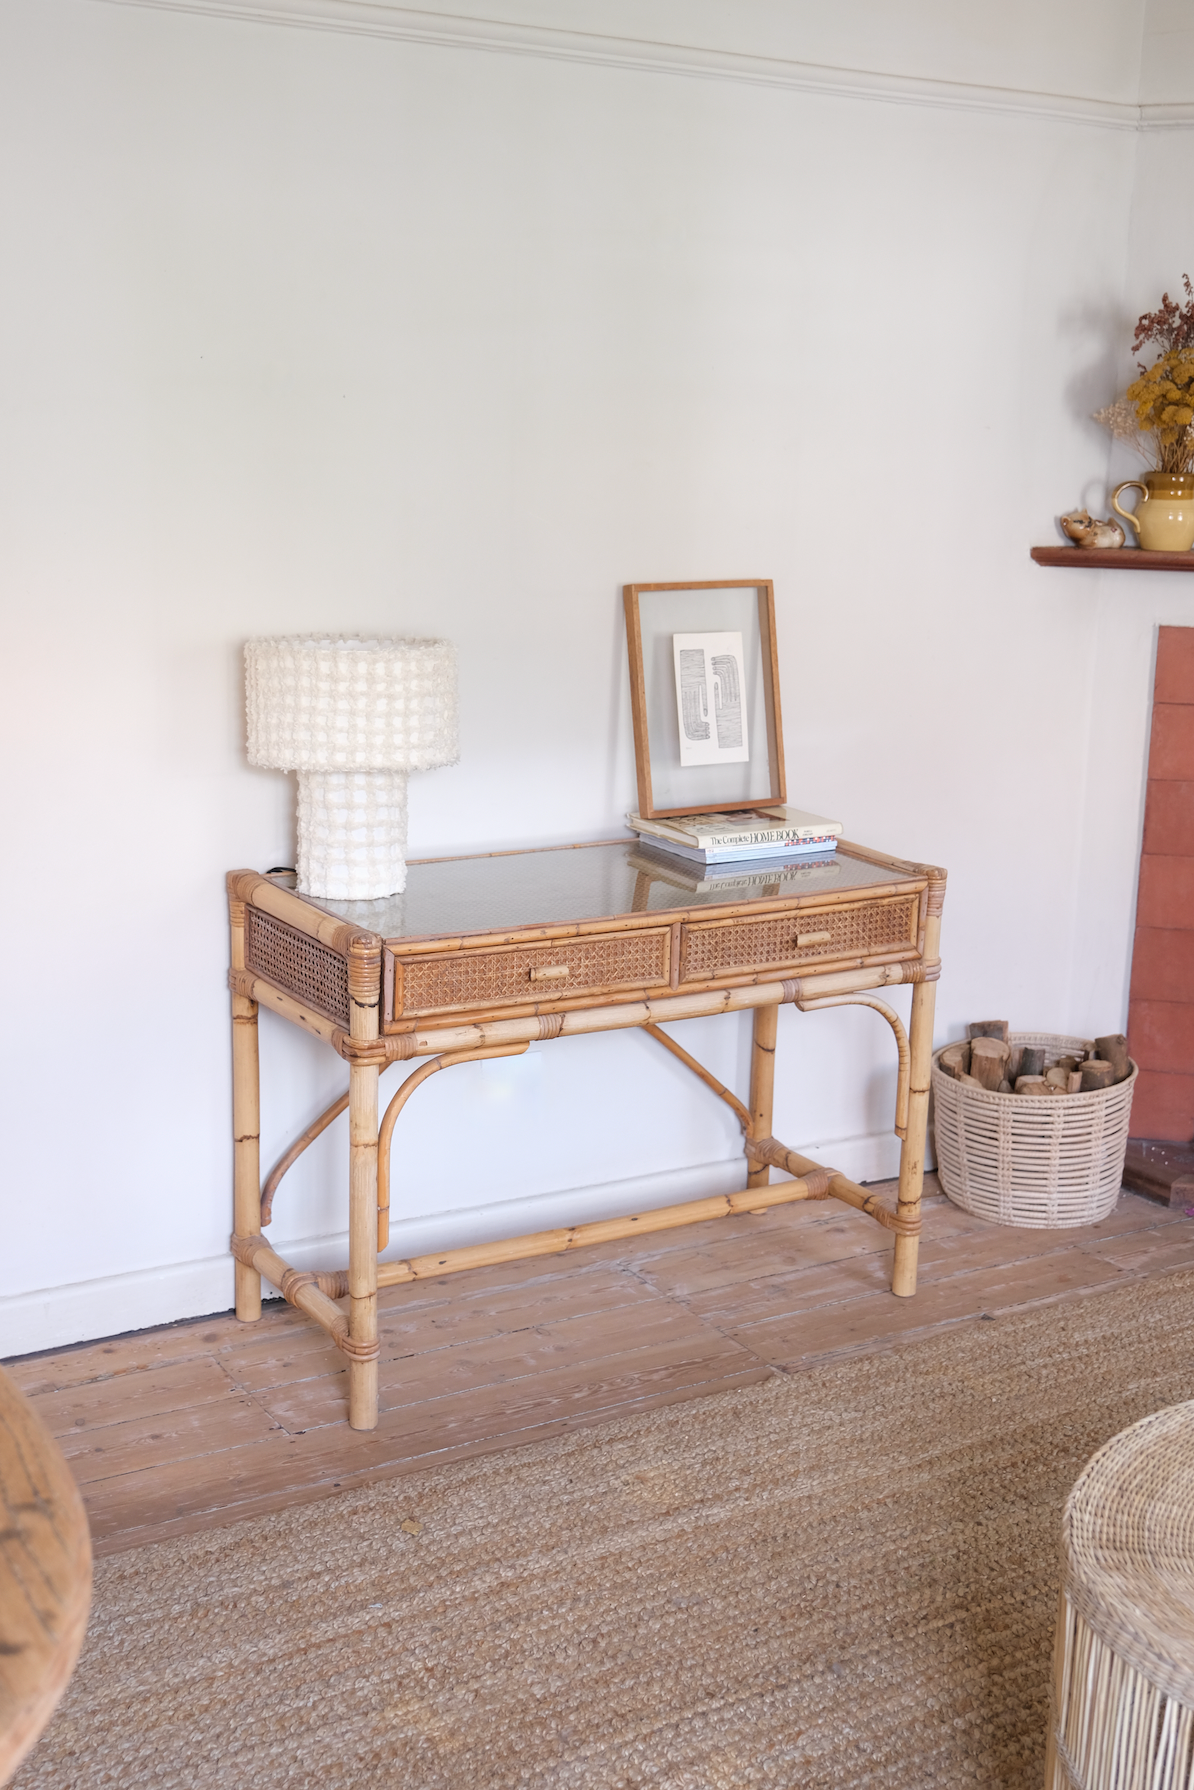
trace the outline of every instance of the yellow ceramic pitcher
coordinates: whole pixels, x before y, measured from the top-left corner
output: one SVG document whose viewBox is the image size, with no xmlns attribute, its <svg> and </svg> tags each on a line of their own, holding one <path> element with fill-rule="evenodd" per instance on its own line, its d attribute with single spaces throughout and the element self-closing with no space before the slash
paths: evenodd
<svg viewBox="0 0 1194 1790">
<path fill-rule="evenodd" d="M 1137 535 L 1140 548 L 1150 551 L 1189 551 L 1194 544 L 1194 474 L 1178 474 L 1155 471 L 1147 474 L 1143 480 L 1128 480 L 1118 485 L 1112 495 L 1112 507 Z M 1122 507 L 1118 501 L 1120 493 L 1133 488 L 1141 492 L 1141 496 L 1135 513 Z"/>
</svg>

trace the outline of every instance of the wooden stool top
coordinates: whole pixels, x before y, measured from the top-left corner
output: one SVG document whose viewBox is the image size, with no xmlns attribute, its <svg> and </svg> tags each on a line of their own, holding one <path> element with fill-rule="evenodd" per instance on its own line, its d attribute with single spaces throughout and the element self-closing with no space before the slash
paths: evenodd
<svg viewBox="0 0 1194 1790">
<path fill-rule="evenodd" d="M 81 1645 L 90 1604 L 92 1569 L 89 1529 L 79 1491 L 59 1449 L 12 1381 L 0 1370 L 0 1507 L 5 1519 L 0 1531 L 0 1784 L 6 1783 L 44 1728 L 69 1679 Z"/>
</svg>

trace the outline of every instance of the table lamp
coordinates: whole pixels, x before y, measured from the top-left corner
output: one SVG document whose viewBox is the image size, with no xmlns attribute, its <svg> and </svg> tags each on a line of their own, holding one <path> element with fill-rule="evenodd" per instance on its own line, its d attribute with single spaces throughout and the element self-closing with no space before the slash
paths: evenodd
<svg viewBox="0 0 1194 1790">
<path fill-rule="evenodd" d="M 311 635 L 251 640 L 245 647 L 248 760 L 254 766 L 298 772 L 297 882 L 300 893 L 336 900 L 372 900 L 404 890 L 406 881 L 407 783 L 409 772 L 447 766 L 458 762 L 456 654 L 451 642 L 436 640 L 341 638 Z"/>
</svg>

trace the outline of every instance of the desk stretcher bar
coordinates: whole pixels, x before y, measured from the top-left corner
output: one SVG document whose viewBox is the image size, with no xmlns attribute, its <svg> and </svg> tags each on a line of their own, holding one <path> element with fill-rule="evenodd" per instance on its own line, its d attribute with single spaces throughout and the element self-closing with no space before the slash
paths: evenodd
<svg viewBox="0 0 1194 1790">
<path fill-rule="evenodd" d="M 782 1204 L 833 1197 L 871 1217 L 898 1235 L 917 1236 L 921 1221 L 902 1218 L 873 1195 L 834 1169 L 824 1169 L 771 1138 L 747 1145 L 748 1156 L 801 1175 L 788 1181 L 654 1209 L 645 1213 L 532 1233 L 486 1244 L 378 1264 L 378 1288 L 565 1252 L 742 1213 L 757 1214 Z M 315 1319 L 344 1348 L 348 1322 L 333 1301 L 348 1296 L 348 1271 L 305 1273 L 290 1268 L 262 1236 L 234 1237 L 230 1240 L 233 1256 L 261 1273 L 292 1303 Z"/>
</svg>

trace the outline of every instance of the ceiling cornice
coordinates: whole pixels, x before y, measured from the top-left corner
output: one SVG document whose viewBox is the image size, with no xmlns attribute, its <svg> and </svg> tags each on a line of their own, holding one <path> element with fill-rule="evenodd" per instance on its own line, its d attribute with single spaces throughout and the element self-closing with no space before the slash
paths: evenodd
<svg viewBox="0 0 1194 1790">
<path fill-rule="evenodd" d="M 781 88 L 832 97 L 980 113 L 1038 117 L 1058 122 L 1129 131 L 1194 128 L 1194 105 L 1142 105 L 819 65 L 790 60 L 437 13 L 370 0 L 104 0 L 109 4 L 133 5 L 263 24 L 401 40 L 441 47 L 451 47 Z"/>
<path fill-rule="evenodd" d="M 1147 103 L 1139 108 L 1141 116 L 1140 128 L 1147 131 L 1183 129 L 1194 127 L 1194 102 Z"/>
</svg>

